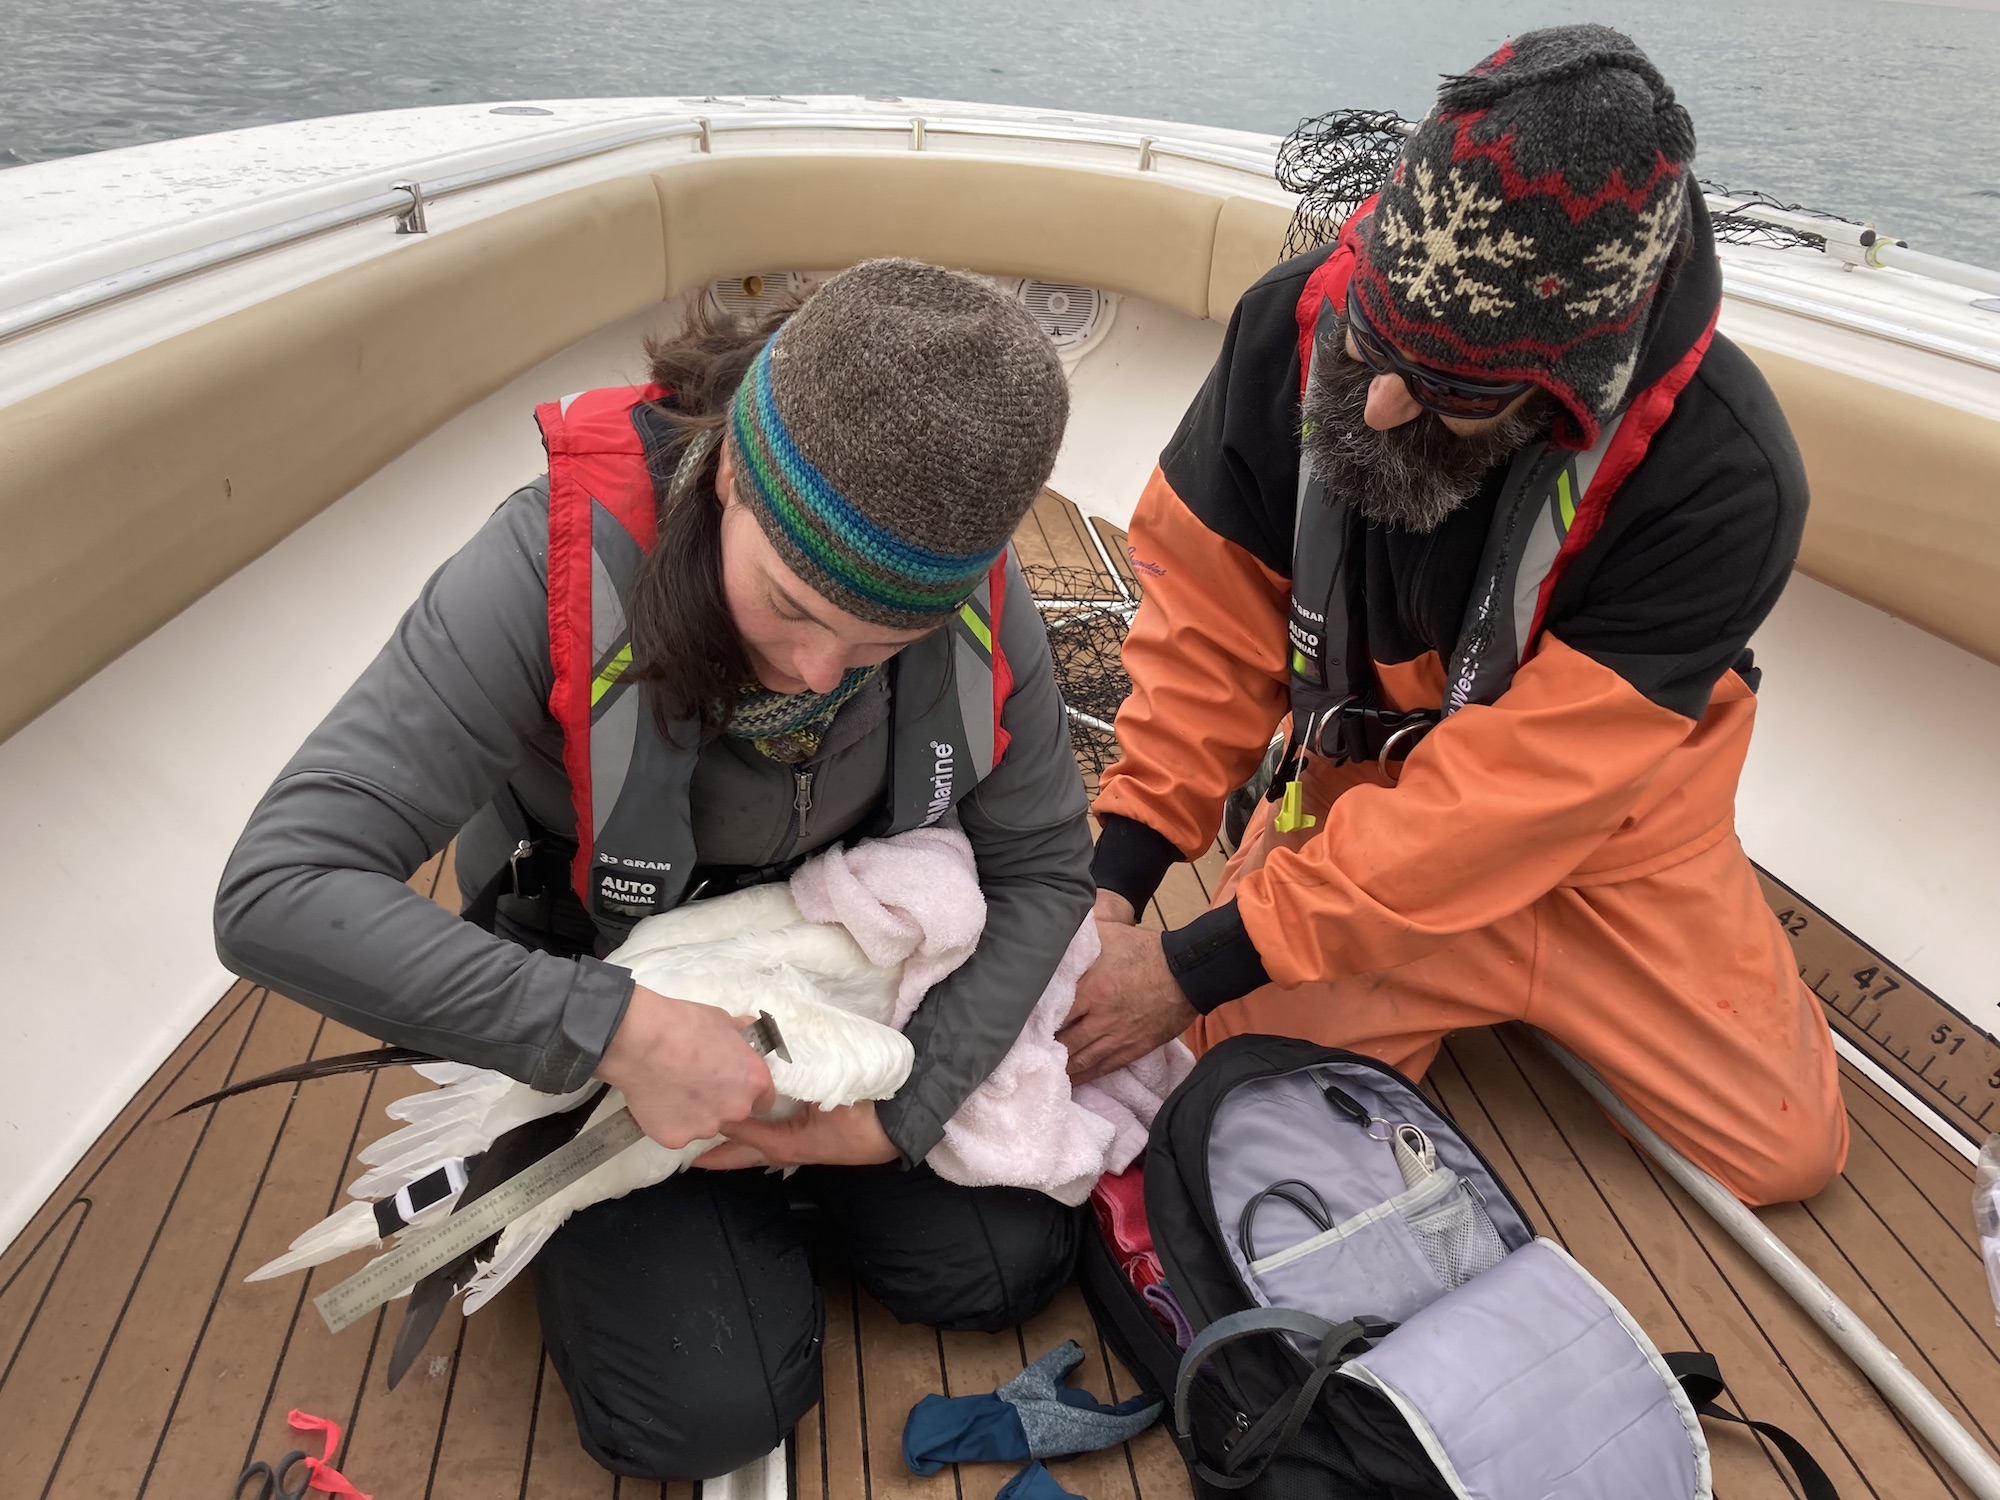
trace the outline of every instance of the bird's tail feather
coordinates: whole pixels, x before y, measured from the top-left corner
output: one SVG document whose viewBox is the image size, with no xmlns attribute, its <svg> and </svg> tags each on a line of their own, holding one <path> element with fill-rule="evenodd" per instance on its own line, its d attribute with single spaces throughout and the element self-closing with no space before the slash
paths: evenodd
<svg viewBox="0 0 2000 1500">
<path fill-rule="evenodd" d="M 538 1220 L 518 1220 L 503 1233 L 492 1259 L 480 1265 L 467 1287 L 462 1312 L 468 1316 L 486 1304 L 526 1267 L 561 1224 Z"/>
<path fill-rule="evenodd" d="M 451 1087 L 485 1071 L 466 1064 L 442 1061 L 416 1065 L 415 1071 L 428 1080 L 442 1087 Z"/>
<path fill-rule="evenodd" d="M 349 1202 L 293 1240 L 287 1252 L 249 1273 L 244 1280 L 251 1282 L 265 1281 L 318 1265 L 355 1250 L 378 1245 L 380 1241 L 373 1203 Z"/>
<path fill-rule="evenodd" d="M 389 1118 L 409 1124 L 418 1124 L 453 1115 L 471 1107 L 486 1107 L 499 1098 L 513 1082 L 503 1075 L 480 1072 L 471 1077 L 405 1095 L 385 1105 L 384 1112 Z"/>
</svg>

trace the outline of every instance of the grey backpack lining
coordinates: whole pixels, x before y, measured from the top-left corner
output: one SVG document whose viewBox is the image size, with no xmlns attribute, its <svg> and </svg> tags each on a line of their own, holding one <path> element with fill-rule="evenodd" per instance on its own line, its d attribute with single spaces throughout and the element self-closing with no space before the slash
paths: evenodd
<svg viewBox="0 0 2000 1500">
<path fill-rule="evenodd" d="M 1228 1238 L 1230 1258 L 1254 1297 L 1266 1305 L 1297 1308 L 1338 1324 L 1360 1314 L 1399 1322 L 1534 1238 L 1530 1228 L 1488 1176 L 1483 1164 L 1421 1095 L 1390 1098 L 1388 1081 L 1334 1063 L 1242 1085 L 1216 1111 L 1212 1139 L 1228 1146 L 1210 1156 L 1210 1184 L 1219 1223 L 1254 1228 L 1255 1263 L 1245 1254 L 1244 1233 Z M 1437 1154 L 1437 1169 L 1425 1182 L 1407 1182 L 1387 1135 L 1391 1124 L 1410 1124 L 1422 1130 Z M 1287 1197 L 1255 1198 L 1281 1179 L 1304 1184 L 1324 1207 L 1332 1227 L 1321 1227 Z M 1288 1335 L 1303 1356 L 1312 1357 L 1304 1334 Z"/>
<path fill-rule="evenodd" d="M 1260 1305 L 1309 1314 L 1330 1328 L 1368 1317 L 1397 1325 L 1364 1354 L 1342 1358 L 1333 1374 L 1380 1391 L 1394 1404 L 1456 1496 L 1569 1496 L 1581 1500 L 1711 1500 L 1708 1448 L 1692 1405 L 1653 1344 L 1619 1303 L 1558 1246 L 1537 1237 L 1475 1152 L 1421 1094 L 1367 1067 L 1330 1062 L 1241 1084 L 1215 1110 L 1208 1175 L 1218 1222 L 1239 1228 L 1225 1239 L 1236 1270 Z M 1319 1362 L 1326 1335 L 1294 1326 L 1280 1332 L 1304 1358 Z"/>
</svg>

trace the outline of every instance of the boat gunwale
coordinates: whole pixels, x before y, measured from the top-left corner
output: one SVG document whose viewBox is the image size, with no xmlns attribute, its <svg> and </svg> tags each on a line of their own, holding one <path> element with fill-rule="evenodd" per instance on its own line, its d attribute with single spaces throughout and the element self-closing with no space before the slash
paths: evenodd
<svg viewBox="0 0 2000 1500">
<path fill-rule="evenodd" d="M 414 178 L 344 205 L 306 214 L 121 270 L 0 310 L 0 343 L 141 293 L 337 230 L 384 218 L 396 219 L 398 234 L 421 233 L 422 210 L 435 200 L 640 146 L 693 138 L 700 154 L 709 154 L 714 136 L 789 131 L 909 134 L 912 151 L 921 151 L 932 136 L 951 136 L 1060 145 L 1104 146 L 1136 152 L 1135 171 L 1151 172 L 1162 157 L 1242 173 L 1269 189 L 1274 157 L 1157 133 L 989 119 L 931 116 L 900 112 L 880 116 L 766 112 L 752 115 L 632 116 L 662 122 L 425 181 Z"/>
<path fill-rule="evenodd" d="M 920 108 L 855 112 L 767 110 L 743 114 L 649 112 L 592 123 L 588 139 L 552 150 L 539 150 L 428 180 L 415 176 L 354 200 L 147 261 L 0 309 L 0 344 L 116 302 L 264 253 L 378 219 L 395 219 L 398 234 L 422 233 L 423 209 L 433 201 L 642 146 L 696 139 L 698 155 L 711 154 L 716 136 L 795 132 L 908 136 L 911 151 L 924 151 L 932 138 L 949 137 L 1047 145 L 1105 147 L 1135 153 L 1134 172 L 1153 172 L 1164 159 L 1245 175 L 1273 198 L 1293 199 L 1273 181 L 1280 142 L 1270 137 L 1267 149 L 1238 148 L 1175 134 L 1149 121 L 1134 120 L 1134 129 L 1024 120 L 1003 115 L 955 114 Z M 1726 296 L 2000 373 L 2000 348 L 1990 348 L 1795 292 L 1756 285 L 1739 276 L 1725 277 Z M 1926 270 L 1901 274 L 1979 291 L 1997 274 L 1986 268 L 1925 253 Z M 1814 216 L 1772 213 L 1738 201 L 1740 195 L 1706 194 L 1709 210 L 1797 226 Z"/>
</svg>

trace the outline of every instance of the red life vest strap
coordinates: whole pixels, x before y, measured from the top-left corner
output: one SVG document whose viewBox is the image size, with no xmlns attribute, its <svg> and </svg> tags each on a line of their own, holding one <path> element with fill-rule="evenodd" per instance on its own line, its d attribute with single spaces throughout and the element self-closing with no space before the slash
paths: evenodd
<svg viewBox="0 0 2000 1500">
<path fill-rule="evenodd" d="M 548 630 L 554 679 L 548 707 L 562 731 L 564 767 L 571 785 L 578 851 L 572 868 L 572 884 L 586 900 L 594 829 L 589 728 L 594 671 L 592 585 L 593 502 L 603 505 L 644 551 L 650 549 L 657 537 L 657 506 L 642 440 L 632 420 L 633 409 L 642 402 L 662 402 L 671 396 L 665 388 L 649 385 L 586 391 L 536 408 L 549 463 Z"/>
<path fill-rule="evenodd" d="M 1004 607 L 1007 593 L 1009 548 L 1004 548 L 988 574 L 988 587 L 990 607 L 993 735 L 993 766 L 998 767 L 1012 739 L 1002 722 L 1003 707 L 1013 692 L 1014 681 L 1010 664 L 1001 644 Z"/>
</svg>

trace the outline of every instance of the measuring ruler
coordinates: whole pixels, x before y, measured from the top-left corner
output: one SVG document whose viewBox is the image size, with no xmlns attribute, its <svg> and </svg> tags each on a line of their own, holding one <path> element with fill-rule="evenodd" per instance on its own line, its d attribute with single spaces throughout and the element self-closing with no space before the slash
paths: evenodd
<svg viewBox="0 0 2000 1500">
<path fill-rule="evenodd" d="M 1976 1145 L 2000 1127 L 2000 1041 L 1874 951 L 1830 917 L 1760 868 L 1756 871 L 1768 901 L 1791 940 L 1802 979 L 1824 1005 L 1834 1028 Z"/>
<path fill-rule="evenodd" d="M 517 1218 L 642 1139 L 644 1132 L 628 1110 L 622 1107 L 449 1218 L 435 1230 L 370 1261 L 365 1267 L 316 1298 L 315 1305 L 331 1331 L 338 1332 L 412 1287 L 425 1276 L 466 1255 Z"/>
</svg>

